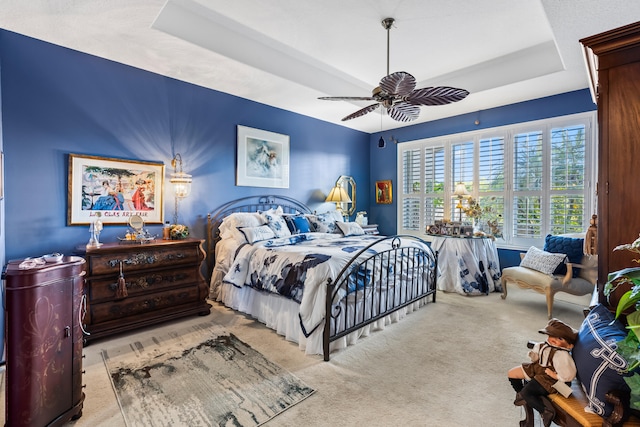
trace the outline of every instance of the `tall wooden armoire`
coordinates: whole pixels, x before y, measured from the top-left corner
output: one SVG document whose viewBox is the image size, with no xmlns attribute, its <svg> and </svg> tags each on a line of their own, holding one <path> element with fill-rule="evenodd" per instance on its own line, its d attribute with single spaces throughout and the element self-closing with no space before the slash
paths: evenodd
<svg viewBox="0 0 640 427">
<path fill-rule="evenodd" d="M 82 364 L 83 332 L 81 324 L 83 315 L 84 266 L 85 260 L 80 257 L 64 257 L 60 262 L 34 265 L 33 260 L 8 261 L 3 274 L 6 296 L 6 390 L 5 425 L 13 427 L 25 426 L 60 426 L 71 420 L 81 416 L 84 398 L 82 390 Z"/>
<path fill-rule="evenodd" d="M 598 279 L 601 302 L 603 285 L 607 280 L 607 273 L 634 266 L 632 254 L 628 251 L 612 251 L 616 246 L 634 241 L 640 233 L 640 22 L 639 22 L 579 40 L 584 47 L 593 90 L 597 97 L 599 134 L 598 161 Z"/>
</svg>

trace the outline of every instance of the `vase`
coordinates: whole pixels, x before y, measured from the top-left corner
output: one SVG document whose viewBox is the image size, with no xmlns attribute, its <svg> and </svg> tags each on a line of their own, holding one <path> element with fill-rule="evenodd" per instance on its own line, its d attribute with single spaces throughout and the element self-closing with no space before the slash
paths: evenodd
<svg viewBox="0 0 640 427">
<path fill-rule="evenodd" d="M 473 230 L 474 234 L 477 233 L 483 232 L 484 230 L 484 222 L 478 218 L 474 218 L 473 225 Z"/>
</svg>

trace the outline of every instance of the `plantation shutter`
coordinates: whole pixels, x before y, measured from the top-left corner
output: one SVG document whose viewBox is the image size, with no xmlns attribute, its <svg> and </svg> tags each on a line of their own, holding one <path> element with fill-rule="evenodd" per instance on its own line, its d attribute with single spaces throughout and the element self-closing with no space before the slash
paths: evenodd
<svg viewBox="0 0 640 427">
<path fill-rule="evenodd" d="M 550 200 L 550 230 L 551 234 L 575 233 L 584 231 L 583 222 L 585 215 L 585 202 L 584 198 L 585 180 L 585 125 L 576 125 L 568 127 L 551 129 L 551 177 Z"/>
<path fill-rule="evenodd" d="M 541 192 L 543 188 L 543 135 L 542 130 L 514 135 L 514 152 L 513 185 L 514 190 L 513 205 L 513 236 L 517 238 L 542 238 L 542 219 Z"/>
<path fill-rule="evenodd" d="M 420 208 L 421 200 L 420 196 L 422 184 L 420 167 L 421 163 L 420 152 L 420 148 L 405 150 L 402 153 L 403 174 L 402 185 L 402 228 L 405 230 L 420 231 Z"/>
</svg>

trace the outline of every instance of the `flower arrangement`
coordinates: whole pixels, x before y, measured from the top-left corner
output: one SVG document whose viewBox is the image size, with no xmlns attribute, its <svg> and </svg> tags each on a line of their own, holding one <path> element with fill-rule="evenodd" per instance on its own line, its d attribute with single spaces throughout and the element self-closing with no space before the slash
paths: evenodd
<svg viewBox="0 0 640 427">
<path fill-rule="evenodd" d="M 189 230 L 187 226 L 180 224 L 174 224 L 170 226 L 170 235 L 171 239 L 183 239 L 189 236 Z"/>
<path fill-rule="evenodd" d="M 620 299 L 616 308 L 616 318 L 627 312 L 626 318 L 629 331 L 625 339 L 618 342 L 617 352 L 627 360 L 629 372 L 637 371 L 633 375 L 624 378 L 631 390 L 631 407 L 640 410 L 640 373 L 638 369 L 640 365 L 640 267 L 630 267 L 609 274 L 605 285 L 604 292 L 607 297 L 619 287 L 624 284 L 630 285 L 630 290 L 624 293 Z M 613 251 L 626 250 L 640 255 L 640 237 L 631 243 L 617 246 Z M 634 259 L 633 263 L 640 264 L 640 259 Z"/>
<path fill-rule="evenodd" d="M 490 234 L 496 237 L 501 237 L 502 233 L 499 224 L 499 222 L 501 215 L 495 212 L 491 206 L 481 206 L 476 199 L 470 198 L 468 202 L 467 207 L 463 207 L 462 209 L 467 218 L 473 219 L 474 225 L 481 220 L 486 220 L 486 224 L 490 230 Z"/>
</svg>

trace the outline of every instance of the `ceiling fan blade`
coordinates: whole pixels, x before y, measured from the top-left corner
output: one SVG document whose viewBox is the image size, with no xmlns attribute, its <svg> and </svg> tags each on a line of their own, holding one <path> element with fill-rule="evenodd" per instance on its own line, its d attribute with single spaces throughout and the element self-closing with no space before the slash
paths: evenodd
<svg viewBox="0 0 640 427">
<path fill-rule="evenodd" d="M 319 97 L 318 99 L 322 100 L 343 101 L 374 101 L 375 99 L 371 97 L 341 97 L 337 96 L 335 97 Z"/>
<path fill-rule="evenodd" d="M 407 122 L 412 121 L 418 118 L 420 112 L 420 108 L 416 105 L 411 104 L 406 102 L 398 102 L 393 105 L 387 109 L 389 116 L 393 119 L 397 121 L 403 122 Z"/>
<path fill-rule="evenodd" d="M 379 103 L 375 103 L 370 105 L 355 112 L 343 118 L 342 121 L 346 121 L 355 118 L 362 116 L 377 109 L 380 105 Z"/>
<path fill-rule="evenodd" d="M 414 89 L 416 84 L 416 80 L 411 74 L 401 71 L 399 72 L 395 72 L 386 76 L 381 79 L 380 84 L 381 89 L 386 93 L 390 95 L 395 95 L 402 96 L 409 95 Z"/>
<path fill-rule="evenodd" d="M 415 105 L 424 105 L 428 106 L 439 105 L 443 105 L 459 101 L 469 95 L 468 90 L 449 87 L 442 86 L 444 87 L 428 87 L 415 90 L 405 96 L 402 97 L 402 100 Z"/>
</svg>

